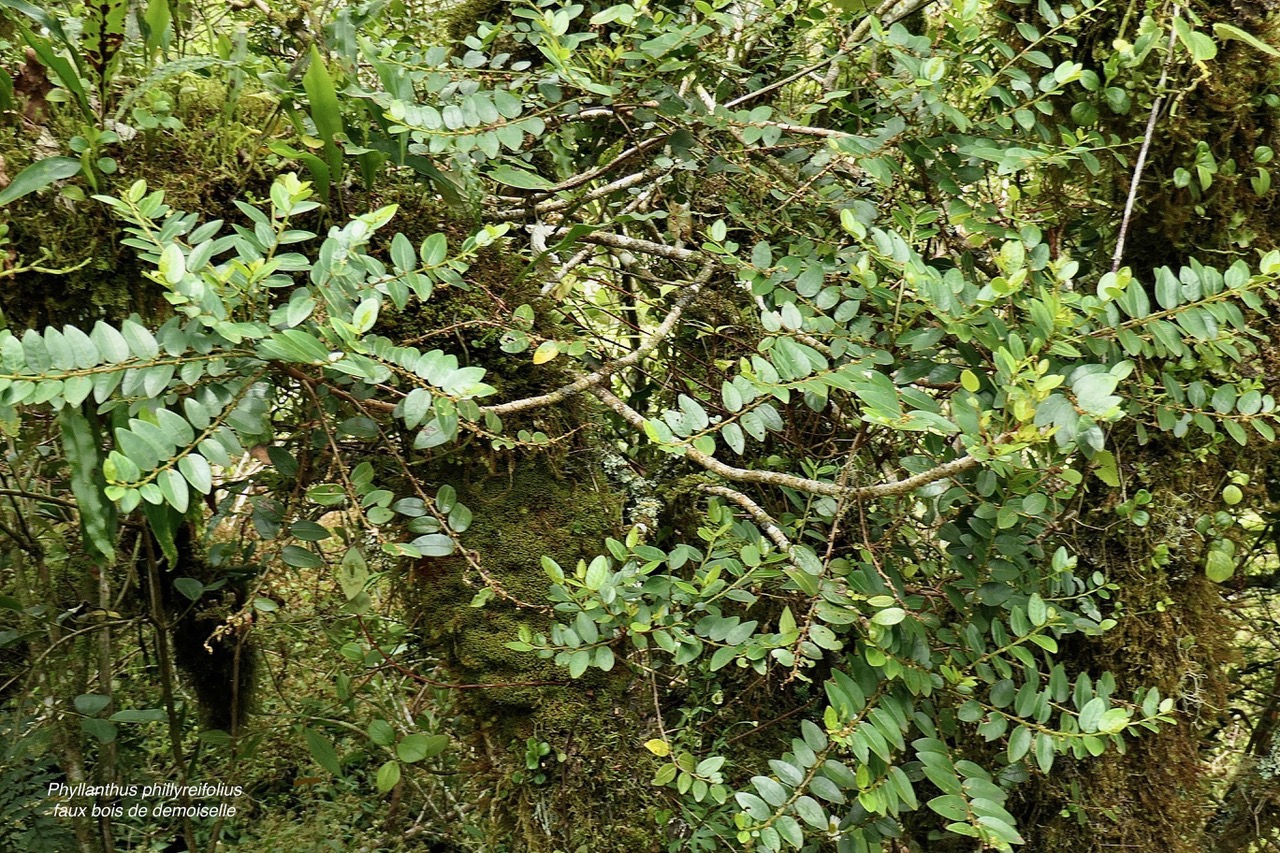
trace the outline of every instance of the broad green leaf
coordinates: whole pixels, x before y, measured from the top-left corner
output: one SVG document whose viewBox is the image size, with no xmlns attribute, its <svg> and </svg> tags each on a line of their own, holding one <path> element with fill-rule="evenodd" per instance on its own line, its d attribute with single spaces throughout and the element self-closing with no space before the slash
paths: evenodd
<svg viewBox="0 0 1280 853">
<path fill-rule="evenodd" d="M 205 585 L 197 579 L 188 577 L 180 577 L 173 579 L 174 586 L 184 597 L 193 602 L 198 600 L 203 594 L 205 590 Z"/>
<path fill-rule="evenodd" d="M 8 204 L 24 196 L 49 186 L 57 181 L 69 179 L 79 174 L 82 167 L 81 160 L 66 157 L 54 156 L 35 162 L 20 172 L 0 194 L 0 205 Z"/>
<path fill-rule="evenodd" d="M 209 494 L 212 489 L 212 472 L 208 462 L 202 456 L 193 453 L 182 457 L 178 462 L 178 467 L 182 474 L 194 489 L 201 494 Z"/>
<path fill-rule="evenodd" d="M 504 164 L 499 166 L 490 172 L 490 177 L 502 184 L 522 189 L 537 190 L 547 190 L 552 188 L 554 184 L 537 174 Z"/>
<path fill-rule="evenodd" d="M 369 575 L 368 566 L 362 553 L 358 548 L 352 547 L 346 553 L 339 565 L 337 571 L 339 583 L 344 595 L 349 601 L 362 591 Z"/>
<path fill-rule="evenodd" d="M 399 782 L 401 777 L 401 768 L 397 761 L 392 760 L 384 763 L 377 772 L 375 780 L 378 791 L 382 793 L 386 793 L 396 786 Z"/>
<path fill-rule="evenodd" d="M 74 704 L 76 711 L 81 714 L 88 716 L 92 716 L 97 714 L 103 710 L 111 703 L 111 696 L 92 694 L 82 694 L 75 697 Z"/>
<path fill-rule="evenodd" d="M 408 763 L 413 763 L 436 756 L 445 750 L 449 744 L 449 738 L 445 735 L 430 735 L 422 733 L 414 733 L 403 738 L 397 746 L 397 754 L 401 761 Z"/>
<path fill-rule="evenodd" d="M 308 68 L 303 77 L 303 87 L 310 103 L 310 113 L 318 134 L 323 142 L 330 179 L 336 182 L 342 179 L 342 152 L 335 139 L 343 132 L 342 112 L 333 81 L 317 48 L 312 44 Z"/>
<path fill-rule="evenodd" d="M 1218 583 L 1226 582 L 1234 575 L 1235 563 L 1233 559 L 1220 549 L 1211 549 L 1208 553 L 1206 559 L 1205 573 L 1209 580 Z"/>
<path fill-rule="evenodd" d="M 1238 40 L 1263 53 L 1273 57 L 1280 57 L 1280 51 L 1271 45 L 1264 42 L 1256 36 L 1238 27 L 1225 23 L 1214 23 L 1213 27 L 1215 34 L 1222 40 Z"/>
<path fill-rule="evenodd" d="M 76 407 L 65 406 L 59 414 L 63 450 L 70 469 L 70 484 L 77 503 L 78 515 L 86 548 L 101 563 L 111 563 L 115 557 L 115 543 L 117 532 L 117 516 L 115 504 L 105 496 L 106 482 L 103 470 L 104 463 L 100 436 L 94 423 Z"/>
<path fill-rule="evenodd" d="M 303 731 L 305 741 L 312 756 L 321 767 L 334 776 L 341 778 L 343 775 L 338 755 L 331 741 L 320 732 L 307 726 Z"/>
</svg>

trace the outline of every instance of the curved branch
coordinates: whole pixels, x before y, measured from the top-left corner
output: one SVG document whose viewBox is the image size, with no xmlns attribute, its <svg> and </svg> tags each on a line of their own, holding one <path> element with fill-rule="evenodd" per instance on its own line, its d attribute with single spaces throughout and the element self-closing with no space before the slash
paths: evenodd
<svg viewBox="0 0 1280 853">
<path fill-rule="evenodd" d="M 650 166 L 650 167 L 615 180 L 574 198 L 549 198 L 538 202 L 531 206 L 506 208 L 494 211 L 490 216 L 500 219 L 524 219 L 531 213 L 539 215 L 555 212 L 577 205 L 583 204 L 648 182 L 668 171 L 671 167 Z"/>
<path fill-rule="evenodd" d="M 706 263 L 692 282 L 686 288 L 662 322 L 639 347 L 627 355 L 546 394 L 484 407 L 481 412 L 502 415 L 555 404 L 597 385 L 613 374 L 638 363 L 655 350 L 661 341 L 674 330 L 685 308 L 696 298 L 714 270 L 714 264 Z"/>
<path fill-rule="evenodd" d="M 978 466 L 979 460 L 967 454 L 905 479 L 867 486 L 852 488 L 835 483 L 819 481 L 779 472 L 757 471 L 730 466 L 690 446 L 685 446 L 685 456 L 709 471 L 731 481 L 777 486 L 818 495 L 859 499 L 870 499 L 904 495 L 933 482 L 951 477 Z M 591 390 L 601 401 L 635 427 L 644 430 L 646 419 L 607 389 L 596 387 Z"/>
</svg>

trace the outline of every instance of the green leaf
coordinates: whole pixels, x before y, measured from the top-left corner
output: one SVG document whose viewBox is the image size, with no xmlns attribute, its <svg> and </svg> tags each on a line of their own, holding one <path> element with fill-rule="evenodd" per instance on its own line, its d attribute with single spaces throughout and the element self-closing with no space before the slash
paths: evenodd
<svg viewBox="0 0 1280 853">
<path fill-rule="evenodd" d="M 109 705 L 111 700 L 110 696 L 94 694 L 82 694 L 75 697 L 74 704 L 77 712 L 86 716 L 93 716 L 99 713 Z"/>
<path fill-rule="evenodd" d="M 592 656 L 590 650 L 584 649 L 580 649 L 569 654 L 568 659 L 568 669 L 570 677 L 575 679 L 579 678 L 584 674 L 591 663 Z"/>
<path fill-rule="evenodd" d="M 70 469 L 70 484 L 77 503 L 79 521 L 86 548 L 102 565 L 114 561 L 117 530 L 117 516 L 115 504 L 105 496 L 106 482 L 103 470 L 104 463 L 100 437 L 95 424 L 78 408 L 66 405 L 59 413 L 63 450 Z"/>
<path fill-rule="evenodd" d="M 1280 57 L 1280 50 L 1264 42 L 1252 34 L 1231 24 L 1221 23 L 1214 23 L 1213 28 L 1215 33 L 1221 40 L 1238 40 L 1265 54 L 1275 57 Z"/>
<path fill-rule="evenodd" d="M 505 185 L 523 189 L 536 190 L 547 190 L 555 186 L 550 181 L 536 174 L 504 164 L 496 168 L 490 173 L 490 177 L 496 181 Z"/>
<path fill-rule="evenodd" d="M 106 720 L 94 718 L 87 718 L 80 721 L 82 730 L 96 738 L 99 742 L 104 744 L 113 742 L 117 736 L 117 727 Z"/>
<path fill-rule="evenodd" d="M 143 19 L 147 27 L 145 46 L 148 54 L 153 55 L 160 47 L 171 22 L 170 0 L 149 0 Z"/>
<path fill-rule="evenodd" d="M 117 329 L 99 320 L 95 324 L 90 337 L 106 361 L 114 364 L 123 362 L 131 358 L 131 352 L 126 340 Z"/>
<path fill-rule="evenodd" d="M 325 770 L 340 779 L 343 775 L 338 755 L 331 741 L 318 731 L 309 727 L 303 729 L 304 739 L 313 758 Z"/>
<path fill-rule="evenodd" d="M 178 565 L 178 557 L 175 541 L 177 530 L 182 522 L 182 516 L 167 504 L 152 504 L 148 502 L 143 505 L 143 510 L 147 520 L 148 526 L 159 544 L 162 552 L 171 565 Z"/>
<path fill-rule="evenodd" d="M 189 505 L 190 493 L 186 480 L 178 470 L 169 468 L 160 472 L 156 479 L 157 484 L 165 501 L 179 513 L 185 513 Z"/>
<path fill-rule="evenodd" d="M 757 775 L 751 778 L 751 782 L 766 802 L 775 807 L 781 806 L 788 800 L 788 790 L 780 783 L 769 777 Z"/>
<path fill-rule="evenodd" d="M 471 510 L 464 505 L 459 503 L 450 512 L 447 519 L 448 527 L 457 533 L 463 533 L 470 527 L 473 517 Z"/>
<path fill-rule="evenodd" d="M 24 26 L 20 26 L 24 40 L 36 53 L 41 63 L 46 67 L 54 71 L 62 85 L 75 95 L 83 116 L 93 121 L 97 120 L 84 87 L 84 64 L 77 43 L 68 40 L 64 33 L 60 38 L 67 47 L 74 63 L 68 62 L 52 43 L 42 36 L 35 34 Z M 0 4 L 14 9 L 15 0 L 0 0 Z M 50 32 L 63 32 L 59 26 Z"/>
<path fill-rule="evenodd" d="M 609 574 L 609 566 L 607 558 L 603 555 L 599 555 L 593 559 L 589 567 L 584 580 L 584 585 L 590 590 L 595 591 L 600 589 L 605 583 Z"/>
<path fill-rule="evenodd" d="M 156 358 L 159 353 L 159 346 L 151 332 L 135 320 L 131 318 L 125 320 L 121 327 L 121 333 L 131 351 L 137 358 L 147 360 Z"/>
<path fill-rule="evenodd" d="M 1098 726 L 1106 710 L 1106 701 L 1101 697 L 1094 697 L 1087 702 L 1081 710 L 1079 716 L 1079 722 L 1081 730 L 1088 733 L 1098 731 Z"/>
<path fill-rule="evenodd" d="M 408 763 L 413 763 L 436 756 L 445 750 L 449 744 L 449 738 L 445 735 L 430 735 L 422 733 L 414 733 L 403 738 L 397 746 L 397 754 L 401 761 Z"/>
<path fill-rule="evenodd" d="M 358 334 L 363 334 L 369 331 L 376 323 L 381 302 L 375 298 L 368 298 L 361 301 L 353 313 L 351 322 Z"/>
<path fill-rule="evenodd" d="M 293 545 L 289 545 L 282 548 L 281 557 L 286 564 L 299 568 L 317 568 L 324 564 L 322 558 L 308 549 Z"/>
<path fill-rule="evenodd" d="M 1008 750 L 1008 762 L 1013 763 L 1020 761 L 1030 750 L 1032 738 L 1032 731 L 1024 726 L 1019 726 L 1014 729 L 1009 739 Z"/>
<path fill-rule="evenodd" d="M 1037 764 L 1042 772 L 1047 774 L 1051 768 L 1056 754 L 1053 742 L 1052 736 L 1046 733 L 1042 733 L 1036 736 L 1035 745 L 1035 755 Z"/>
<path fill-rule="evenodd" d="M 1033 593 L 1028 600 L 1027 609 L 1027 613 L 1028 617 L 1036 627 L 1042 626 L 1047 622 L 1048 614 L 1048 609 L 1046 604 L 1039 594 Z"/>
<path fill-rule="evenodd" d="M 342 152 L 336 142 L 336 137 L 343 132 L 342 112 L 333 81 L 317 48 L 312 44 L 308 68 L 303 77 L 303 87 L 310 103 L 310 114 L 323 144 L 331 181 L 337 182 L 342 179 Z"/>
<path fill-rule="evenodd" d="M 878 624 L 888 626 L 895 625 L 905 620 L 906 614 L 902 608 L 897 607 L 891 607 L 878 612 L 872 617 L 872 621 Z"/>
<path fill-rule="evenodd" d="M 33 163 L 13 178 L 12 182 L 0 193 L 0 205 L 8 204 L 24 196 L 49 186 L 58 180 L 66 180 L 79 174 L 82 167 L 81 160 L 66 157 L 54 156 Z"/>
<path fill-rule="evenodd" d="M 422 555 L 428 557 L 443 557 L 451 555 L 455 548 L 455 543 L 450 537 L 444 534 L 428 534 L 414 540 L 412 544 L 421 551 Z"/>
<path fill-rule="evenodd" d="M 376 774 L 375 780 L 376 786 L 379 792 L 384 793 L 388 792 L 399 783 L 401 776 L 401 769 L 398 762 L 392 760 L 384 763 L 379 769 Z"/>
<path fill-rule="evenodd" d="M 373 743 L 382 746 L 388 746 L 394 742 L 395 738 L 395 733 L 394 729 L 386 720 L 380 719 L 376 719 L 369 724 L 368 731 L 369 736 Z"/>
<path fill-rule="evenodd" d="M 212 473 L 209 463 L 201 456 L 197 454 L 189 454 L 178 460 L 178 467 L 182 474 L 196 491 L 202 494 L 209 494 L 212 489 Z"/>
<path fill-rule="evenodd" d="M 396 233 L 393 238 L 390 250 L 392 261 L 396 268 L 401 271 L 417 269 L 417 256 L 410 241 L 401 233 Z"/>
<path fill-rule="evenodd" d="M 204 584 L 197 579 L 189 577 L 180 577 L 173 579 L 174 586 L 184 597 L 193 602 L 199 599 L 203 594 L 205 590 Z"/>
<path fill-rule="evenodd" d="M 1223 551 L 1218 549 L 1211 549 L 1206 558 L 1205 573 L 1209 580 L 1219 583 L 1227 581 L 1234 575 L 1235 563 L 1233 559 Z"/>
<path fill-rule="evenodd" d="M 258 342 L 258 350 L 262 356 L 269 359 L 311 364 L 327 364 L 329 360 L 329 350 L 313 335 L 301 329 L 286 329 Z"/>
<path fill-rule="evenodd" d="M 808 824 L 816 829 L 824 831 L 828 829 L 828 823 L 826 811 L 817 801 L 808 796 L 801 796 L 792 804 L 798 815 Z"/>
<path fill-rule="evenodd" d="M 963 797 L 952 794 L 932 798 L 926 803 L 929 808 L 944 818 L 953 821 L 967 821 L 969 817 L 969 810 L 968 803 Z"/>
<path fill-rule="evenodd" d="M 369 575 L 368 566 L 362 553 L 358 548 L 352 547 L 345 554 L 337 570 L 338 581 L 345 597 L 350 600 L 356 597 L 363 589 Z"/>
<path fill-rule="evenodd" d="M 114 722 L 136 723 L 159 722 L 169 719 L 164 709 L 128 709 L 115 712 L 109 719 Z"/>
</svg>

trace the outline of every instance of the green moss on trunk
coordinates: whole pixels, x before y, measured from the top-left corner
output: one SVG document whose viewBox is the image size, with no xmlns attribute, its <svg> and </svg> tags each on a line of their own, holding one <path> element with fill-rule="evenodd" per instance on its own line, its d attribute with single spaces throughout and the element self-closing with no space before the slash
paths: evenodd
<svg viewBox="0 0 1280 853">
<path fill-rule="evenodd" d="M 459 691 L 458 699 L 468 719 L 474 760 L 466 791 L 483 809 L 490 850 L 535 851 L 656 851 L 658 795 L 648 782 L 656 768 L 655 759 L 641 748 L 649 688 L 620 667 L 607 674 L 596 669 L 570 683 L 565 669 L 532 653 L 512 651 L 505 645 L 516 638 L 520 626 L 544 633 L 550 625 L 550 615 L 496 596 L 482 607 L 469 606 L 484 583 L 462 557 L 423 560 L 406 579 L 406 605 L 416 616 L 424 646 L 438 656 L 455 681 L 494 687 Z M 576 462 L 566 471 L 555 471 L 544 457 L 531 457 L 502 473 L 451 468 L 435 472 L 442 482 L 452 483 L 476 519 L 462 540 L 486 572 L 510 598 L 534 604 L 545 602 L 549 581 L 539 562 L 547 554 L 569 570 L 581 559 L 589 559 L 620 524 L 621 502 L 617 493 Z M 550 750 L 543 757 L 536 754 L 543 743 Z"/>
</svg>

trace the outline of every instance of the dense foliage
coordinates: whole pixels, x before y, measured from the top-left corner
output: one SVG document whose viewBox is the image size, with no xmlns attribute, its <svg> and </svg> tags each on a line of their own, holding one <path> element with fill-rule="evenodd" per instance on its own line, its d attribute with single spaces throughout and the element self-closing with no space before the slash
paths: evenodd
<svg viewBox="0 0 1280 853">
<path fill-rule="evenodd" d="M 1104 849 L 1116 837 L 1170 850 L 1268 843 L 1277 822 L 1268 659 L 1254 642 L 1266 606 L 1242 593 L 1229 619 L 1218 584 L 1242 590 L 1274 568 L 1266 462 L 1277 422 L 1269 328 L 1280 250 L 1269 216 L 1273 58 L 1265 19 L 1216 5 L 992 2 L 914 3 L 472 3 L 431 10 L 383 0 L 334 8 L 112 2 L 38 7 L 0 0 L 10 71 L 0 75 L 8 182 L 0 197 L 11 247 L 0 337 L 0 609 L 0 728 L 5 731 L 0 847 L 152 850 L 178 835 L 189 849 L 788 850 Z M 248 793 L 237 818 L 49 820 L 36 804 L 50 781 L 240 783 Z M 1245 652 L 1234 719 L 1223 710 L 1233 631 Z M 1173 779 L 1141 779 L 1163 753 Z"/>
</svg>

